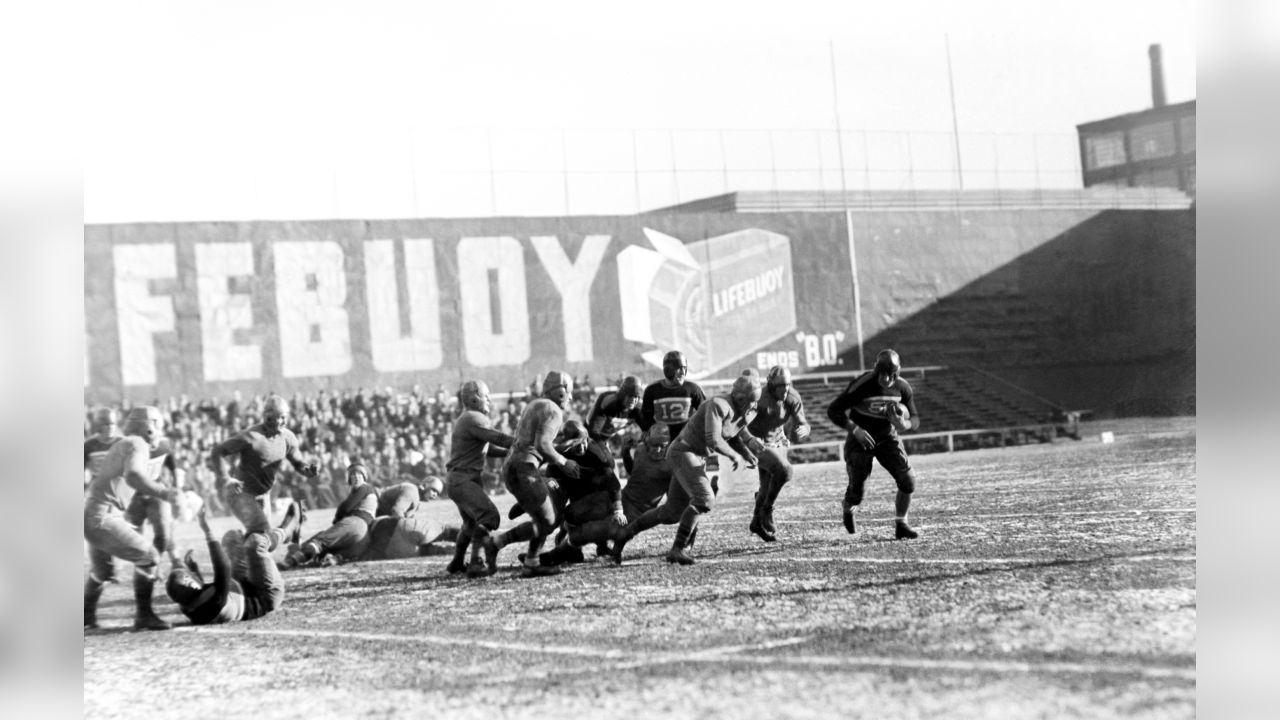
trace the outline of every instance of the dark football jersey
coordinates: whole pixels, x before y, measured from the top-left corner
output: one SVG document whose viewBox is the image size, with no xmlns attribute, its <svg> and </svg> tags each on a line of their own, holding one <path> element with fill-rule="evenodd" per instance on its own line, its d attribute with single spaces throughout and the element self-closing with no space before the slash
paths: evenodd
<svg viewBox="0 0 1280 720">
<path fill-rule="evenodd" d="M 827 409 L 828 418 L 838 426 L 844 427 L 851 421 L 877 437 L 897 432 L 886 416 L 892 403 L 902 403 L 914 419 L 917 415 L 912 388 L 906 380 L 899 378 L 888 389 L 881 386 L 874 371 L 869 371 L 855 378 Z"/>
<path fill-rule="evenodd" d="M 661 380 L 648 385 L 644 390 L 640 413 L 640 427 L 652 436 L 654 425 L 663 425 L 669 440 L 678 436 L 699 406 L 705 401 L 706 397 L 701 387 L 690 381 L 686 381 L 677 387 L 669 387 Z"/>
</svg>

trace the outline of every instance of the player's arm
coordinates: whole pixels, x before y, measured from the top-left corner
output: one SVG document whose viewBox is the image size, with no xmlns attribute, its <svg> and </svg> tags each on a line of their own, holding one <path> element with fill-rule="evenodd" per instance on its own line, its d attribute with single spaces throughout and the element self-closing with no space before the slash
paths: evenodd
<svg viewBox="0 0 1280 720">
<path fill-rule="evenodd" d="M 145 441 L 132 436 L 121 441 L 124 445 L 121 451 L 125 454 L 124 461 L 124 476 L 127 484 L 143 495 L 162 499 L 171 502 L 175 500 L 177 496 L 176 489 L 166 487 L 151 479 L 148 472 L 149 448 Z"/>
<path fill-rule="evenodd" d="M 749 467 L 755 467 L 758 463 L 758 455 L 764 451 L 764 445 L 762 441 L 749 433 L 744 429 L 737 435 L 727 441 L 730 446 L 742 456 L 746 460 Z"/>
<path fill-rule="evenodd" d="M 318 476 L 319 469 L 317 464 L 307 462 L 302 456 L 299 449 L 299 443 L 295 434 L 285 428 L 284 433 L 286 445 L 286 458 L 296 471 L 305 477 L 310 478 Z"/>
<path fill-rule="evenodd" d="M 543 458 L 571 478 L 577 479 L 580 475 L 578 464 L 574 461 L 563 456 L 555 447 L 555 439 L 561 428 L 563 421 L 563 417 L 558 411 L 550 414 L 542 421 L 535 443 Z"/>
<path fill-rule="evenodd" d="M 654 394 L 652 391 L 653 385 L 646 387 L 642 395 L 642 401 L 639 416 L 638 423 L 643 433 L 647 436 L 649 430 L 655 422 L 654 411 Z"/>
<path fill-rule="evenodd" d="M 747 463 L 746 459 L 732 447 L 722 435 L 724 418 L 721 417 L 722 408 L 718 402 L 705 414 L 704 439 L 708 448 L 729 458 L 735 470 L 742 464 Z"/>
<path fill-rule="evenodd" d="M 241 451 L 250 446 L 249 439 L 242 433 L 227 439 L 213 448 L 210 453 L 210 461 L 219 485 L 229 484 L 234 481 L 229 476 L 225 458 L 229 456 L 238 455 Z"/>
<path fill-rule="evenodd" d="M 690 383 L 692 386 L 692 391 L 690 395 L 691 402 L 690 409 L 691 413 L 697 409 L 707 399 L 705 393 L 701 387 L 694 383 Z"/>
<path fill-rule="evenodd" d="M 802 399 L 799 394 L 791 390 L 787 395 L 785 402 L 787 413 L 793 420 L 793 427 L 792 431 L 793 439 L 798 442 L 805 442 L 810 438 L 811 428 L 807 420 Z"/>
<path fill-rule="evenodd" d="M 859 444 L 865 449 L 870 449 L 874 447 L 875 443 L 874 439 L 868 431 L 857 424 L 850 417 L 849 411 L 856 401 L 853 394 L 847 389 L 828 406 L 827 414 L 830 421 L 837 426 L 853 435 Z"/>
<path fill-rule="evenodd" d="M 214 599 L 220 609 L 224 603 L 229 591 L 231 574 L 231 564 L 221 544 L 214 536 L 208 523 L 205 508 L 201 507 L 197 514 L 197 521 L 204 534 L 209 551 L 214 574 Z"/>
<path fill-rule="evenodd" d="M 827 416 L 831 423 L 843 430 L 849 431 L 854 427 L 849 417 L 849 411 L 854 404 L 854 400 L 851 393 L 846 390 L 833 400 L 827 409 Z"/>
<path fill-rule="evenodd" d="M 469 430 L 472 437 L 480 441 L 487 442 L 491 446 L 506 450 L 515 442 L 514 436 L 502 432 L 492 427 L 490 420 L 486 417 L 471 425 Z"/>
<path fill-rule="evenodd" d="M 908 385 L 902 389 L 902 396 L 900 404 L 905 408 L 908 414 L 908 419 L 904 427 L 895 422 L 895 426 L 901 432 L 918 430 L 921 424 L 914 401 L 914 393 Z"/>
<path fill-rule="evenodd" d="M 587 423 L 588 435 L 593 438 L 603 437 L 605 427 L 610 423 L 610 419 L 605 413 L 603 409 L 606 399 L 614 396 L 614 393 L 603 393 L 596 400 L 588 414 Z"/>
</svg>

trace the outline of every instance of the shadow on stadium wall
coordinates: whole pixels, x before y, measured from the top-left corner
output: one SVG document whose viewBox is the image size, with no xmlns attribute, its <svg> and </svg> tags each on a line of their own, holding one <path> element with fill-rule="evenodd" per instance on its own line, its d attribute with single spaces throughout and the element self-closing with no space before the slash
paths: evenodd
<svg viewBox="0 0 1280 720">
<path fill-rule="evenodd" d="M 1196 275 L 1194 210 L 1105 210 L 1067 228 L 1015 258 L 933 299 L 920 310 L 894 315 L 894 296 L 913 295 L 917 308 L 920 294 L 945 284 L 947 257 L 924 260 L 924 271 L 896 269 L 894 281 L 909 289 L 874 292 L 868 309 L 864 291 L 864 316 L 878 316 L 885 326 L 868 335 L 864 346 L 868 364 L 883 346 L 898 349 L 906 365 L 979 369 L 1070 409 L 1087 409 L 1097 417 L 1195 414 Z M 951 237 L 969 232 L 961 214 L 937 214 L 927 220 L 941 234 L 942 249 Z M 844 366 L 859 366 L 855 346 L 841 354 Z M 874 269 L 861 275 L 868 286 L 876 282 Z M 951 263 L 963 263 L 959 250 L 952 250 Z M 1010 216 L 1011 223 L 1030 219 Z M 991 227 L 974 231 L 990 235 Z"/>
</svg>

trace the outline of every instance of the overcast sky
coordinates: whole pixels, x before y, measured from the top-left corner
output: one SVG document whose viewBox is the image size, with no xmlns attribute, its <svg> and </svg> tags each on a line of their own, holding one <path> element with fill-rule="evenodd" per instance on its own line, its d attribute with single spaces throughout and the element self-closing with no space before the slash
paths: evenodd
<svg viewBox="0 0 1280 720">
<path fill-rule="evenodd" d="M 1195 99 L 1197 17 L 1191 0 L 1075 0 L 1071 2 L 671 2 L 617 3 L 523 2 L 517 3 L 313 2 L 123 2 L 95 8 L 89 25 L 84 182 L 85 222 L 544 214 L 632 212 L 731 189 L 837 186 L 836 96 L 848 185 L 911 189 L 955 182 L 947 50 L 948 43 L 967 185 L 1077 187 L 1074 125 L 1151 106 L 1147 47 L 1162 44 L 1168 102 Z M 918 169 L 914 175 L 862 172 L 872 166 Z"/>
</svg>

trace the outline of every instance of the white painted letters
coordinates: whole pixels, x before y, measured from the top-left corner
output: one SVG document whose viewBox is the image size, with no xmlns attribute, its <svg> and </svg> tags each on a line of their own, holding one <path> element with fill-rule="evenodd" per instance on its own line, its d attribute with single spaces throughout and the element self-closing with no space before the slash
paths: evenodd
<svg viewBox="0 0 1280 720">
<path fill-rule="evenodd" d="M 273 244 L 282 375 L 286 377 L 337 375 L 345 373 L 352 367 L 348 313 L 345 306 L 347 290 L 343 250 L 336 241 L 278 241 Z"/>
<path fill-rule="evenodd" d="M 157 379 L 154 333 L 171 332 L 175 330 L 175 316 L 172 297 L 152 295 L 150 281 L 158 279 L 171 279 L 176 277 L 176 261 L 174 244 L 123 244 L 112 247 L 115 271 L 114 283 L 119 336 L 122 383 L 126 386 L 153 385 Z"/>
<path fill-rule="evenodd" d="M 465 237 L 460 240 L 457 251 L 462 327 L 466 361 L 476 367 L 522 364 L 531 356 L 530 334 L 523 247 L 514 237 Z M 490 271 L 496 271 L 497 314 L 491 300 Z"/>
<path fill-rule="evenodd" d="M 401 329 L 394 247 L 393 240 L 377 240 L 364 243 L 369 323 L 372 345 L 372 361 L 375 369 L 382 372 L 398 372 L 434 369 L 440 367 L 443 361 L 440 316 L 440 302 L 433 239 L 404 239 L 403 244 L 410 326 L 407 337 Z"/>
<path fill-rule="evenodd" d="M 553 236 L 533 236 L 530 241 L 560 294 L 564 332 L 566 360 L 570 362 L 586 362 L 594 360 L 593 350 L 590 293 L 591 287 L 611 238 L 607 235 L 590 235 L 585 238 L 576 261 L 570 262 L 559 240 Z"/>
<path fill-rule="evenodd" d="M 235 329 L 253 328 L 251 297 L 247 294 L 231 292 L 229 285 L 230 278 L 254 275 L 253 249 L 249 242 L 236 243 L 202 243 L 195 246 L 197 276 L 196 280 L 202 340 L 203 373 L 205 381 L 225 381 L 255 379 L 262 377 L 262 356 L 260 344 L 240 345 L 235 343 Z"/>
</svg>

